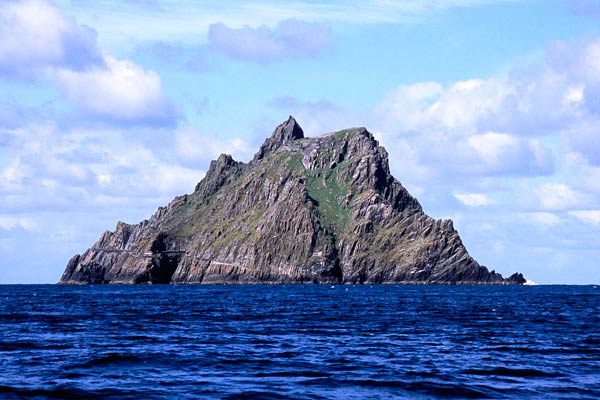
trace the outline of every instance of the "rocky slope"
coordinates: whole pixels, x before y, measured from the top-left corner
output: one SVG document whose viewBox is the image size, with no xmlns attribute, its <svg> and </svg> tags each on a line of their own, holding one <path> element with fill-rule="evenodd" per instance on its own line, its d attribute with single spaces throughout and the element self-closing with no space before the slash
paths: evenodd
<svg viewBox="0 0 600 400">
<path fill-rule="evenodd" d="M 225 154 L 212 162 L 206 175 L 191 194 L 177 197 L 166 207 L 161 208 L 149 219 L 133 226 L 119 221 L 114 232 L 105 232 L 91 248 L 70 260 L 60 282 L 67 283 L 399 283 L 521 284 L 525 281 L 520 273 L 506 279 L 482 266 L 469 256 L 450 220 L 435 220 L 424 214 L 420 205 L 389 172 L 387 153 L 365 128 L 353 128 L 314 138 L 305 138 L 299 124 L 291 117 L 274 131 L 249 164 L 238 162 Z"/>
</svg>

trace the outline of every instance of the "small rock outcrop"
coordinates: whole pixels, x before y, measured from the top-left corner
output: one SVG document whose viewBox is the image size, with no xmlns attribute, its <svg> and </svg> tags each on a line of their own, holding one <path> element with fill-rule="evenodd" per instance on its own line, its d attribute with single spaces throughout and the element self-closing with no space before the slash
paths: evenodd
<svg viewBox="0 0 600 400">
<path fill-rule="evenodd" d="M 92 247 L 69 261 L 60 283 L 94 284 L 107 283 L 400 283 L 477 284 L 522 284 L 526 281 L 520 273 L 507 278 L 478 264 L 468 253 L 450 220 L 435 220 L 425 214 L 420 205 L 390 173 L 387 152 L 365 128 L 352 128 L 314 138 L 305 138 L 301 126 L 291 117 L 274 131 L 249 163 L 236 162 L 227 154 L 210 163 L 209 169 L 192 194 L 177 197 L 166 207 L 160 207 L 151 218 L 135 225 L 119 222 L 114 232 L 105 232 Z"/>
</svg>

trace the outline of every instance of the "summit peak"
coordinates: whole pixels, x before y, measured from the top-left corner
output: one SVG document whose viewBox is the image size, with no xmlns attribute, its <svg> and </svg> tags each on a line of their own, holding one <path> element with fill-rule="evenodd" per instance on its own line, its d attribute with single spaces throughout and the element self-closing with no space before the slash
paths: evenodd
<svg viewBox="0 0 600 400">
<path fill-rule="evenodd" d="M 282 146 L 286 145 L 290 142 L 304 138 L 304 132 L 294 117 L 290 115 L 286 121 L 277 126 L 270 137 L 263 144 L 254 158 L 254 160 L 260 160 L 266 155 L 273 152 Z"/>
<path fill-rule="evenodd" d="M 277 126 L 272 135 L 271 139 L 283 142 L 291 140 L 295 140 L 304 138 L 304 133 L 302 129 L 299 124 L 294 117 L 290 115 L 286 121 Z"/>
</svg>

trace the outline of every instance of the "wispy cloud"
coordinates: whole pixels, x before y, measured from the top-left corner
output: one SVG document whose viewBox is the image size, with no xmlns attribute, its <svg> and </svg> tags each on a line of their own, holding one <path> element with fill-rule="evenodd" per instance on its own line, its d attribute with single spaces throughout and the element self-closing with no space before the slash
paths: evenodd
<svg viewBox="0 0 600 400">
<path fill-rule="evenodd" d="M 449 0 L 445 1 L 427 0 L 417 2 L 408 0 L 391 1 L 381 0 L 360 1 L 356 0 L 315 2 L 316 1 L 299 0 L 288 2 L 272 1 L 247 2 L 239 0 L 223 2 L 184 0 L 158 1 L 137 0 L 125 2 L 113 0 L 101 0 L 92 2 L 67 0 L 56 0 L 61 7 L 74 13 L 78 19 L 96 27 L 102 31 L 102 40 L 108 42 L 120 41 L 123 37 L 134 38 L 140 41 L 157 41 L 168 37 L 176 41 L 197 42 L 199 35 L 205 35 L 210 25 L 220 21 L 236 30 L 245 26 L 256 28 L 263 25 L 273 28 L 281 21 L 287 19 L 297 19 L 311 22 L 330 23 L 337 22 L 355 24 L 414 22 L 433 13 L 459 7 L 472 7 L 481 5 L 512 2 L 518 0 Z"/>
<path fill-rule="evenodd" d="M 197 72 L 205 72 L 213 70 L 215 60 L 222 57 L 237 61 L 256 63 L 265 65 L 286 60 L 314 59 L 324 54 L 333 47 L 333 41 L 330 29 L 326 24 L 302 21 L 295 19 L 286 19 L 277 23 L 273 28 L 263 25 L 256 27 L 245 25 L 239 28 L 233 28 L 221 22 L 211 24 L 206 35 L 206 43 L 183 44 L 179 42 L 169 42 L 161 40 L 141 42 L 134 47 L 134 53 L 139 57 L 150 57 L 162 65 L 176 66 L 180 68 Z"/>
<path fill-rule="evenodd" d="M 266 26 L 255 28 L 247 26 L 235 29 L 222 23 L 212 24 L 208 31 L 208 39 L 209 47 L 219 53 L 238 60 L 261 63 L 265 63 L 287 59 L 311 58 L 320 55 L 331 46 L 330 30 L 322 24 L 310 23 L 293 19 L 287 19 L 280 22 L 272 29 Z"/>
</svg>

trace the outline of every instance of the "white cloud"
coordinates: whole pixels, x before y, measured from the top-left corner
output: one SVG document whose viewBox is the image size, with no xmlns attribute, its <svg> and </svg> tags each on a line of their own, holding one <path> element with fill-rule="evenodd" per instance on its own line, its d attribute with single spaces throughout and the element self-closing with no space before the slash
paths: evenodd
<svg viewBox="0 0 600 400">
<path fill-rule="evenodd" d="M 578 210 L 576 211 L 569 211 L 568 214 L 576 218 L 585 223 L 590 224 L 596 226 L 600 226 L 600 210 Z"/>
<path fill-rule="evenodd" d="M 97 65 L 102 65 L 103 61 L 96 43 L 96 31 L 86 26 L 78 25 L 73 21 L 65 17 L 50 3 L 44 0 L 5 1 L 0 7 L 0 74 L 18 75 L 26 79 L 32 73 L 42 73 L 46 68 L 63 67 L 78 70 Z"/>
<path fill-rule="evenodd" d="M 173 107 L 165 95 L 160 78 L 156 72 L 146 70 L 128 60 L 117 60 L 109 55 L 105 55 L 107 68 L 97 68 L 85 71 L 60 70 L 57 74 L 59 82 L 63 87 L 67 97 L 85 111 L 93 115 L 125 121 L 133 121 L 148 120 L 157 122 L 170 120 L 173 116 Z"/>
<path fill-rule="evenodd" d="M 404 131 L 415 131 L 420 129 L 424 126 L 429 125 L 435 108 L 439 108 L 438 103 L 444 91 L 443 87 L 437 82 L 421 82 L 402 86 L 388 94 L 376 107 L 374 111 L 375 115 L 386 123 L 390 129 L 397 129 L 401 134 Z"/>
<path fill-rule="evenodd" d="M 448 135 L 463 136 L 489 131 L 506 133 L 518 136 L 539 136 L 555 135 L 575 124 L 600 117 L 600 103 L 597 99 L 600 94 L 600 37 L 586 42 L 560 43 L 550 47 L 545 61 L 522 71 L 514 71 L 503 78 L 473 79 L 456 82 L 445 87 L 436 82 L 424 82 L 404 85 L 389 93 L 375 108 L 375 115 L 384 121 L 388 130 L 424 132 L 441 131 Z"/>
<path fill-rule="evenodd" d="M 472 136 L 467 139 L 467 143 L 481 156 L 484 161 L 490 164 L 495 165 L 503 161 L 503 156 L 515 150 L 518 146 L 517 139 L 507 134 L 489 132 L 481 135 Z"/>
<path fill-rule="evenodd" d="M 150 204 L 159 205 L 163 202 L 167 202 L 175 195 L 191 191 L 202 176 L 202 172 L 173 161 L 173 147 L 159 146 L 160 152 L 155 152 L 137 140 L 135 135 L 129 137 L 130 130 L 116 130 L 60 129 L 51 124 L 39 126 L 32 125 L 15 132 L 15 142 L 11 144 L 9 160 L 0 171 L 0 195 L 3 199 L 0 209 L 0 213 L 7 213 L 25 209 L 32 210 L 48 209 L 55 210 L 67 207 L 73 211 L 118 204 L 124 208 Z M 173 133 L 165 129 L 161 134 L 166 144 Z"/>
<path fill-rule="evenodd" d="M 446 91 L 438 103 L 435 108 L 439 125 L 451 129 L 468 127 L 477 123 L 479 119 L 485 117 L 499 109 L 504 101 L 514 90 L 504 81 L 493 79 L 482 80 L 480 79 L 471 79 L 473 80 L 461 81 L 454 84 Z"/>
<path fill-rule="evenodd" d="M 577 205 L 579 201 L 577 193 L 572 190 L 568 185 L 561 183 L 547 183 L 534 188 L 530 189 L 538 206 L 542 209 L 547 210 L 566 210 Z"/>
<path fill-rule="evenodd" d="M 533 65 L 509 72 L 505 77 L 484 79 L 479 78 L 455 82 L 445 86 L 437 82 L 422 82 L 402 86 L 391 92 L 373 109 L 371 127 L 380 132 L 384 144 L 393 148 L 395 142 L 402 141 L 404 146 L 411 149 L 413 167 L 428 170 L 421 178 L 429 180 L 433 177 L 438 181 L 455 181 L 470 178 L 477 180 L 492 176 L 512 176 L 532 177 L 553 174 L 569 152 L 578 152 L 592 167 L 600 164 L 600 93 L 600 37 L 583 41 L 556 43 L 549 48 L 544 58 Z M 426 182 L 414 182 L 420 186 Z"/>
<path fill-rule="evenodd" d="M 563 98 L 563 104 L 566 106 L 578 105 L 584 102 L 584 91 L 585 87 L 581 84 L 582 85 L 573 86 L 569 86 Z"/>
<path fill-rule="evenodd" d="M 549 147 L 542 140 L 507 131 L 495 130 L 507 126 L 514 126 L 515 115 L 519 115 L 518 106 L 513 103 L 519 90 L 509 79 L 472 79 L 456 82 L 447 87 L 435 82 L 425 82 L 402 86 L 385 97 L 373 110 L 374 125 L 379 132 L 385 145 L 393 148 L 395 142 L 402 141 L 411 149 L 413 164 L 409 170 L 421 169 L 428 172 L 419 175 L 429 180 L 433 177 L 439 182 L 464 181 L 466 176 L 478 179 L 488 176 L 520 175 L 525 176 L 547 175 L 554 170 L 554 159 Z"/>
<path fill-rule="evenodd" d="M 40 62 L 46 64 L 53 64 L 62 60 L 62 51 L 61 34 L 67 26 L 67 22 L 54 7 L 44 1 L 29 1 L 20 3 L 7 2 L 0 10 L 0 33 L 0 59 L 3 64 L 10 62 L 21 64 L 25 62 Z"/>
<path fill-rule="evenodd" d="M 92 28 L 77 24 L 75 20 L 65 16 L 47 0 L 6 1 L 0 5 L 0 76 L 25 80 L 35 78 L 59 85 L 63 90 L 67 99 L 73 102 L 88 118 L 93 116 L 106 121 L 119 121 L 133 123 L 172 123 L 176 117 L 174 109 L 164 92 L 160 78 L 156 72 L 147 70 L 128 60 L 118 60 L 108 54 L 102 54 L 98 46 L 96 33 Z M 3 107 L 0 113 L 16 119 L 22 119 L 16 107 Z"/>
<path fill-rule="evenodd" d="M 465 194 L 454 194 L 454 197 L 461 202 L 461 203 L 470 207 L 474 207 L 483 206 L 490 204 L 489 198 L 485 194 L 475 193 L 469 193 Z"/>
<path fill-rule="evenodd" d="M 402 86 L 385 97 L 375 109 L 375 114 L 385 120 L 388 127 L 406 131 L 443 130 L 456 135 L 464 135 L 476 131 L 478 122 L 501 108 L 503 101 L 514 91 L 505 81 L 494 79 L 473 79 L 457 82 L 446 88 L 436 82 L 425 82 Z"/>
</svg>

